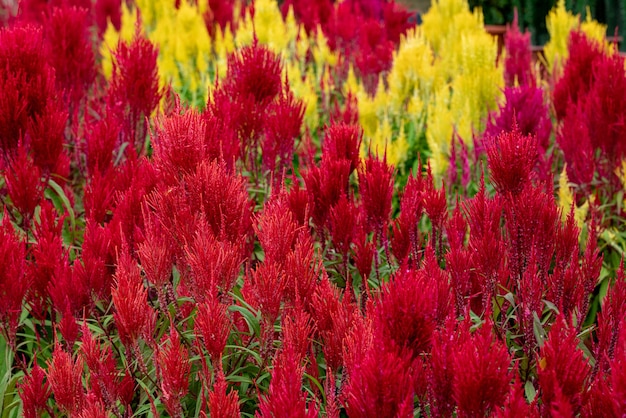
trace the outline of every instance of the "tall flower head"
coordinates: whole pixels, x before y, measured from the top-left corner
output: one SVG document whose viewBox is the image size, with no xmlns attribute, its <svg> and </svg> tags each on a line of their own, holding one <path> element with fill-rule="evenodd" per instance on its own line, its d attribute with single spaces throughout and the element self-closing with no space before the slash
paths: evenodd
<svg viewBox="0 0 626 418">
<path fill-rule="evenodd" d="M 554 404 L 566 403 L 571 409 L 573 413 L 579 413 L 582 405 L 583 392 L 586 386 L 590 371 L 590 367 L 582 352 L 578 347 L 578 341 L 575 329 L 568 325 L 564 316 L 560 314 L 556 319 L 546 341 L 539 354 L 538 366 L 538 374 L 539 384 L 542 390 L 542 401 L 546 407 L 550 407 Z"/>
<path fill-rule="evenodd" d="M 262 397 L 260 402 L 258 415 L 256 416 L 261 418 L 265 417 L 286 418 L 292 417 L 299 418 L 312 418 L 318 416 L 318 411 L 314 404 L 307 403 L 305 393 L 301 388 L 304 369 L 301 364 L 301 360 L 293 346 L 287 343 L 275 357 L 273 367 L 269 391 L 266 397 Z"/>
<path fill-rule="evenodd" d="M 88 10 L 65 5 L 53 8 L 45 26 L 46 40 L 50 46 L 50 63 L 54 67 L 56 82 L 60 89 L 65 91 L 71 103 L 76 104 L 83 96 L 96 77 L 95 57 L 89 35 Z"/>
<path fill-rule="evenodd" d="M 282 90 L 281 82 L 282 64 L 279 57 L 265 46 L 261 45 L 256 41 L 251 45 L 247 46 L 228 57 L 228 75 L 224 82 L 224 88 L 232 94 L 235 100 L 240 97 L 252 97 L 257 104 L 261 105 L 265 105 L 272 101 Z"/>
<path fill-rule="evenodd" d="M 216 381 L 212 391 L 209 393 L 208 400 L 208 407 L 211 418 L 240 418 L 239 401 L 237 391 L 233 390 L 227 393 L 227 383 L 223 372 L 220 368 L 217 372 Z"/>
<path fill-rule="evenodd" d="M 201 213 L 204 217 L 214 236 L 221 240 L 226 240 L 234 244 L 241 244 L 246 241 L 252 230 L 252 209 L 245 182 L 242 177 L 233 175 L 227 171 L 225 163 L 214 161 L 209 162 L 203 161 L 193 174 L 185 177 L 185 183 L 190 209 L 195 213 Z"/>
<path fill-rule="evenodd" d="M 185 248 L 185 259 L 190 268 L 187 285 L 190 287 L 190 291 L 196 302 L 202 302 L 218 294 L 224 295 L 231 291 L 239 274 L 241 260 L 239 248 L 230 242 L 217 240 L 205 222 L 200 221 L 193 242 Z"/>
<path fill-rule="evenodd" d="M 508 86 L 513 86 L 517 82 L 520 86 L 533 84 L 531 40 L 530 39 L 531 33 L 527 31 L 523 33 L 520 32 L 518 21 L 518 14 L 516 8 L 514 19 L 512 25 L 508 27 L 505 36 L 505 48 L 507 52 L 505 62 L 505 81 Z"/>
<path fill-rule="evenodd" d="M 56 402 L 60 409 L 68 415 L 76 414 L 81 411 L 85 400 L 85 396 L 81 379 L 83 370 L 83 363 L 81 358 L 73 359 L 71 354 L 61 349 L 57 343 L 52 358 L 48 366 L 47 377 Z"/>
<path fill-rule="evenodd" d="M 5 171 L 5 180 L 8 194 L 11 200 L 13 206 L 22 217 L 24 225 L 28 226 L 34 214 L 36 208 L 40 203 L 43 197 L 44 188 L 41 169 L 34 164 L 33 160 L 27 152 L 26 148 L 23 144 L 19 146 L 17 154 L 9 163 Z"/>
<path fill-rule="evenodd" d="M 9 216 L 5 212 L 0 228 L 0 328 L 10 345 L 15 344 L 15 338 L 23 305 L 24 300 L 29 284 L 26 279 L 25 271 L 26 247 L 17 236 L 12 225 L 8 220 Z"/>
<path fill-rule="evenodd" d="M 375 231 L 379 231 L 385 227 L 389 221 L 391 213 L 391 208 L 393 192 L 393 168 L 384 161 L 370 155 L 366 160 L 364 165 L 359 169 L 359 189 L 364 209 L 370 228 Z"/>
<path fill-rule="evenodd" d="M 179 418 L 183 416 L 181 401 L 188 391 L 189 387 L 189 377 L 191 369 L 191 364 L 189 360 L 189 354 L 186 348 L 182 345 L 177 331 L 174 326 L 171 326 L 170 333 L 163 341 L 156 353 L 156 361 L 158 377 L 164 404 L 170 416 Z"/>
<path fill-rule="evenodd" d="M 363 141 L 363 134 L 362 130 L 358 125 L 341 123 L 334 123 L 326 128 L 324 139 L 322 146 L 323 152 L 323 158 L 333 160 L 344 159 L 350 161 L 350 173 L 357 169 L 359 164 L 360 158 L 359 154 L 362 141 Z"/>
<path fill-rule="evenodd" d="M 553 101 L 557 116 L 561 120 L 565 117 L 569 103 L 576 103 L 581 99 L 585 97 L 590 88 L 594 78 L 593 69 L 594 63 L 604 55 L 600 44 L 594 41 L 581 31 L 575 30 L 570 33 L 568 46 L 569 52 L 569 56 L 565 64 L 562 75 L 555 85 L 553 93 Z"/>
<path fill-rule="evenodd" d="M 459 416 L 469 417 L 487 415 L 494 412 L 495 408 L 503 404 L 506 398 L 512 378 L 511 372 L 509 370 L 511 359 L 506 347 L 501 341 L 495 340 L 489 322 L 481 327 L 482 328 L 469 338 L 453 356 L 455 371 L 453 382 L 453 390 L 454 398 L 457 403 Z"/>
<path fill-rule="evenodd" d="M 51 392 L 50 386 L 48 382 L 44 381 L 45 374 L 42 368 L 37 363 L 30 371 L 19 383 L 18 387 L 24 410 L 23 411 L 25 418 L 33 418 L 40 417 L 46 407 L 47 402 Z"/>
<path fill-rule="evenodd" d="M 152 338 L 152 333 L 154 325 L 155 313 L 148 304 L 148 300 L 147 291 L 144 287 L 139 268 L 127 251 L 124 251 L 118 261 L 117 270 L 115 276 L 115 286 L 111 291 L 113 303 L 115 307 L 114 319 L 122 342 L 128 347 L 135 345 L 139 337 L 143 337 L 148 339 Z"/>
<path fill-rule="evenodd" d="M 265 134 L 265 138 L 262 143 L 263 163 L 266 168 L 271 171 L 278 170 L 291 167 L 295 148 L 295 140 L 300 136 L 304 114 L 304 107 L 303 102 L 295 98 L 289 90 L 280 94 L 277 99 L 269 105 L 265 112 L 266 119 L 264 128 Z"/>
<path fill-rule="evenodd" d="M 399 348 L 410 350 L 411 355 L 414 360 L 430 349 L 433 333 L 436 323 L 436 300 L 434 283 L 418 271 L 401 271 L 384 287 L 380 297 L 375 306 L 375 315 L 374 326 L 381 334 L 381 341 L 394 344 Z"/>
<path fill-rule="evenodd" d="M 550 144 L 549 142 L 552 126 L 548 107 L 544 99 L 543 89 L 527 85 L 523 85 L 516 87 L 506 87 L 504 90 L 504 95 L 506 102 L 500 106 L 498 114 L 490 118 L 484 134 L 485 138 L 495 137 L 504 132 L 509 132 L 513 130 L 516 125 L 522 135 L 532 136 L 536 136 L 538 149 L 541 155 L 545 154 Z"/>
<path fill-rule="evenodd" d="M 204 302 L 198 305 L 198 310 L 195 322 L 195 327 L 197 334 L 201 337 L 203 345 L 209 354 L 214 367 L 218 368 L 222 367 L 220 361 L 226 345 L 231 329 L 231 320 L 228 314 L 227 306 L 220 302 L 214 294 L 213 296 L 208 296 Z"/>
<path fill-rule="evenodd" d="M 413 386 L 410 363 L 406 351 L 403 350 L 399 352 L 372 347 L 366 353 L 361 364 L 348 370 L 349 379 L 343 393 L 346 401 L 346 410 L 349 416 L 357 416 L 366 418 L 385 417 L 398 417 L 407 418 L 413 416 Z"/>
<path fill-rule="evenodd" d="M 524 188 L 530 184 L 531 178 L 531 172 L 537 160 L 537 141 L 535 136 L 527 136 L 522 134 L 517 124 L 515 124 L 510 132 L 504 132 L 495 137 L 488 139 L 487 152 L 492 181 L 498 192 L 506 196 L 517 196 Z"/>
</svg>

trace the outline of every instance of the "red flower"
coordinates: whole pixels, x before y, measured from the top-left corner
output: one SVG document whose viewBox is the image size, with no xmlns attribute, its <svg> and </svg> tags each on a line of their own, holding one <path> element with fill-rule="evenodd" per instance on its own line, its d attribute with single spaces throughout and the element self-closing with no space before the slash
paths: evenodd
<svg viewBox="0 0 626 418">
<path fill-rule="evenodd" d="M 561 120 L 565 117 L 567 109 L 570 103 L 577 103 L 585 96 L 590 88 L 594 78 L 593 71 L 594 63 L 604 55 L 602 51 L 600 43 L 591 39 L 581 31 L 571 31 L 568 43 L 569 57 L 563 69 L 563 74 L 556 84 L 553 93 L 553 101 L 557 116 Z"/>
<path fill-rule="evenodd" d="M 269 392 L 266 397 L 261 397 L 257 417 L 292 418 L 311 418 L 319 416 L 316 406 L 309 403 L 307 405 L 305 392 L 301 389 L 304 370 L 301 364 L 301 360 L 296 352 L 294 347 L 287 343 L 274 358 L 272 374 L 270 383 Z"/>
<path fill-rule="evenodd" d="M 208 405 L 209 413 L 211 418 L 240 418 L 238 391 L 232 390 L 227 393 L 227 385 L 223 371 L 218 368 L 216 381 L 212 391 L 209 393 L 208 400 Z"/>
<path fill-rule="evenodd" d="M 317 286 L 312 299 L 312 316 L 315 322 L 317 331 L 321 337 L 322 343 L 322 349 L 329 368 L 333 370 L 337 370 L 343 365 L 344 361 L 342 352 L 344 341 L 353 325 L 355 319 L 359 314 L 356 306 L 350 300 L 350 295 L 348 292 L 344 293 L 343 301 L 340 298 L 340 290 L 329 281 L 325 274 Z"/>
<path fill-rule="evenodd" d="M 330 209 L 339 199 L 341 195 L 348 193 L 350 172 L 350 160 L 334 160 L 322 159 L 321 166 L 314 166 L 310 168 L 302 174 L 309 197 L 309 205 L 314 223 L 320 230 L 326 226 Z"/>
<path fill-rule="evenodd" d="M 347 257 L 350 251 L 356 233 L 357 223 L 360 217 L 360 210 L 351 197 L 349 200 L 347 196 L 342 194 L 337 202 L 331 209 L 329 215 L 329 227 L 331 235 L 331 239 L 333 244 L 338 251 L 344 258 L 344 263 L 347 263 Z"/>
<path fill-rule="evenodd" d="M 47 377 L 57 405 L 65 413 L 69 415 L 76 414 L 82 410 L 85 399 L 81 378 L 83 369 L 82 359 L 80 357 L 73 361 L 71 354 L 62 350 L 58 344 L 56 344 L 52 359 L 48 364 Z"/>
<path fill-rule="evenodd" d="M 193 213 L 202 213 L 208 225 L 216 238 L 220 240 L 226 240 L 234 244 L 243 245 L 252 231 L 251 204 L 244 179 L 239 176 L 235 176 L 227 172 L 224 163 L 203 161 L 197 168 L 195 173 L 186 177 L 185 182 L 189 206 Z"/>
<path fill-rule="evenodd" d="M 406 349 L 410 354 L 412 359 L 416 359 L 423 353 L 429 351 L 431 344 L 432 336 L 436 323 L 436 306 L 437 302 L 435 289 L 433 281 L 428 279 L 422 272 L 401 270 L 383 287 L 380 297 L 375 306 L 374 313 L 374 328 L 381 332 L 380 341 L 385 344 L 393 344 L 400 349 Z"/>
<path fill-rule="evenodd" d="M 86 163 L 87 173 L 94 177 L 95 172 L 105 173 L 113 164 L 113 159 L 116 148 L 119 144 L 120 128 L 120 123 L 110 111 L 104 118 L 87 126 L 87 134 L 85 135 L 84 150 L 86 157 Z"/>
<path fill-rule="evenodd" d="M 385 160 L 380 160 L 370 155 L 359 169 L 359 190 L 365 214 L 370 228 L 380 234 L 388 223 L 391 213 L 391 207 L 393 192 L 393 167 L 387 164 Z"/>
<path fill-rule="evenodd" d="M 157 108 L 162 95 L 159 85 L 157 62 L 158 50 L 150 41 L 136 33 L 131 43 L 120 42 L 113 54 L 114 60 L 108 95 L 108 105 L 109 111 L 114 111 L 119 119 L 124 121 L 122 128 L 124 139 L 132 144 L 138 152 L 142 150 L 147 132 L 145 119 Z"/>
<path fill-rule="evenodd" d="M 360 157 L 359 153 L 363 137 L 363 133 L 359 125 L 339 123 L 334 123 L 326 128 L 322 148 L 322 158 L 332 160 L 346 160 L 350 161 L 350 174 L 359 166 Z"/>
<path fill-rule="evenodd" d="M 486 416 L 494 412 L 495 408 L 503 404 L 507 395 L 512 378 L 510 370 L 511 358 L 505 345 L 500 340 L 494 340 L 491 323 L 487 322 L 481 329 L 474 334 L 460 346 L 458 351 L 453 355 L 454 370 L 453 387 L 454 398 L 457 403 L 459 417 Z"/>
<path fill-rule="evenodd" d="M 85 402 L 83 409 L 77 414 L 78 418 L 108 418 L 109 415 L 105 407 L 104 403 L 95 396 L 93 392 L 89 392 L 86 397 Z"/>
<path fill-rule="evenodd" d="M 511 131 L 502 133 L 494 138 L 488 139 L 487 148 L 487 152 L 491 176 L 491 180 L 498 192 L 506 196 L 516 196 L 530 183 L 531 177 L 531 172 L 537 160 L 537 142 L 536 137 L 523 135 L 520 130 L 516 122 Z"/>
<path fill-rule="evenodd" d="M 188 278 L 190 291 L 196 302 L 202 302 L 206 299 L 220 295 L 225 295 L 232 290 L 239 274 L 241 262 L 240 252 L 236 246 L 230 243 L 217 240 L 204 222 L 200 222 L 192 243 L 185 250 L 186 261 L 191 269 Z"/>
<path fill-rule="evenodd" d="M 245 295 L 251 299 L 247 299 L 255 308 L 260 310 L 266 330 L 273 332 L 273 325 L 278 317 L 281 309 L 281 303 L 283 300 L 286 282 L 279 266 L 274 263 L 263 263 L 258 265 L 252 273 L 244 288 Z"/>
<path fill-rule="evenodd" d="M 50 396 L 50 386 L 48 382 L 44 382 L 45 373 L 36 362 L 34 366 L 26 376 L 22 378 L 18 386 L 19 391 L 23 406 L 24 418 L 36 418 L 41 416 L 45 410 L 48 399 Z"/>
<path fill-rule="evenodd" d="M 203 142 L 207 128 L 206 122 L 201 114 L 194 109 L 184 110 L 178 107 L 176 112 L 169 116 L 159 118 L 152 142 L 154 150 L 153 159 L 161 178 L 167 184 L 176 184 L 184 175 L 194 173 L 202 160 L 206 157 L 204 147 L 209 145 Z"/>
<path fill-rule="evenodd" d="M 5 180 L 8 194 L 11 199 L 12 204 L 22 217 L 24 226 L 29 227 L 33 215 L 36 208 L 40 203 L 43 197 L 44 185 L 42 181 L 42 174 L 40 168 L 34 164 L 33 160 L 27 153 L 25 146 L 23 144 L 19 146 L 17 154 L 14 158 L 10 160 L 5 172 Z"/>
<path fill-rule="evenodd" d="M 17 236 L 9 220 L 9 216 L 5 211 L 2 222 L 0 225 L 0 328 L 12 348 L 17 349 L 13 345 L 15 342 L 15 338 L 23 306 L 24 298 L 29 287 L 29 284 L 25 276 L 25 270 L 26 249 L 25 245 Z"/>
<path fill-rule="evenodd" d="M 116 281 L 115 286 L 111 291 L 113 303 L 115 307 L 114 319 L 122 342 L 128 348 L 135 345 L 140 336 L 151 340 L 154 325 L 155 313 L 148 304 L 147 290 L 144 288 L 139 268 L 127 251 L 123 251 L 118 261 L 117 270 L 115 276 Z"/>
<path fill-rule="evenodd" d="M 84 97 L 86 91 L 93 82 L 96 76 L 95 58 L 89 32 L 88 10 L 71 7 L 64 3 L 59 7 L 54 7 L 45 25 L 46 33 L 46 40 L 49 46 L 50 64 L 54 67 L 57 86 L 67 94 L 70 104 L 75 105 Z"/>
<path fill-rule="evenodd" d="M 166 284 L 170 281 L 174 259 L 172 244 L 167 233 L 163 229 L 158 220 L 144 213 L 144 217 L 150 217 L 144 221 L 146 225 L 145 241 L 138 245 L 137 253 L 143 269 L 149 282 L 157 288 L 162 290 Z"/>
<path fill-rule="evenodd" d="M 295 98 L 290 91 L 285 91 L 273 102 L 265 109 L 265 122 L 264 124 L 265 138 L 262 144 L 262 157 L 265 168 L 272 172 L 278 170 L 287 169 L 291 168 L 295 147 L 295 140 L 299 137 L 301 132 L 304 113 L 304 107 L 303 102 Z M 287 90 L 288 86 L 284 88 Z"/>
<path fill-rule="evenodd" d="M 265 106 L 281 92 L 282 87 L 281 82 L 282 64 L 279 57 L 265 46 L 261 45 L 256 41 L 251 45 L 245 47 L 229 56 L 227 77 L 225 78 L 223 88 L 232 94 L 234 100 L 241 98 L 252 97 L 258 105 Z"/>
<path fill-rule="evenodd" d="M 344 391 L 344 396 L 346 400 L 346 411 L 349 416 L 369 418 L 382 417 L 413 417 L 413 386 L 409 356 L 404 350 L 399 353 L 372 346 L 368 351 L 360 364 L 348 369 L 348 381 Z"/>
<path fill-rule="evenodd" d="M 227 306 L 220 302 L 215 295 L 209 294 L 203 303 L 199 303 L 195 324 L 196 334 L 201 336 L 203 345 L 209 354 L 214 367 L 221 368 L 221 358 L 225 348 L 232 326 L 231 320 L 229 316 Z"/>
<path fill-rule="evenodd" d="M 579 413 L 582 405 L 583 392 L 586 387 L 590 369 L 589 365 L 582 352 L 578 347 L 578 341 L 575 330 L 567 324 L 564 316 L 560 315 L 556 320 L 543 347 L 541 348 L 538 361 L 539 366 L 537 372 L 540 386 L 542 390 L 542 401 L 546 408 L 558 407 L 559 405 L 569 407 L 575 415 Z"/>
<path fill-rule="evenodd" d="M 287 255 L 292 249 L 296 241 L 297 234 L 299 227 L 292 214 L 287 207 L 287 203 L 281 197 L 270 200 L 266 203 L 263 211 L 258 217 L 258 221 L 254 228 L 264 253 L 264 262 L 274 262 L 280 265 L 284 265 Z"/>
<path fill-rule="evenodd" d="M 187 349 L 181 345 L 180 338 L 174 326 L 170 326 L 170 336 L 165 337 L 156 354 L 157 375 L 160 382 L 160 387 L 166 409 L 171 416 L 179 418 L 183 416 L 181 401 L 188 391 L 189 381 L 189 377 L 191 366 Z"/>
</svg>

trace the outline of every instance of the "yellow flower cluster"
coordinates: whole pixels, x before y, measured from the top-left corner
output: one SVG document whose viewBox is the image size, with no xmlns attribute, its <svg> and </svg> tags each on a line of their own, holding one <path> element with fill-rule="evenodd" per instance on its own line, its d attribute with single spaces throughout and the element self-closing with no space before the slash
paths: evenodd
<svg viewBox="0 0 626 418">
<path fill-rule="evenodd" d="M 504 83 L 502 68 L 498 64 L 497 41 L 484 31 L 482 11 L 470 12 L 467 0 L 435 0 L 427 14 L 423 18 L 423 25 L 411 31 L 402 39 L 399 49 L 395 54 L 392 68 L 386 78 L 381 81 L 374 97 L 370 97 L 362 86 L 356 88 L 360 119 L 366 139 L 364 146 L 381 154 L 386 151 L 389 163 L 398 164 L 406 160 L 410 153 L 417 153 L 420 137 L 424 131 L 430 154 L 430 162 L 435 174 L 440 176 L 447 170 L 453 134 L 457 135 L 471 148 L 474 133 L 482 131 L 489 111 L 495 109 L 501 96 L 501 89 Z"/>
</svg>

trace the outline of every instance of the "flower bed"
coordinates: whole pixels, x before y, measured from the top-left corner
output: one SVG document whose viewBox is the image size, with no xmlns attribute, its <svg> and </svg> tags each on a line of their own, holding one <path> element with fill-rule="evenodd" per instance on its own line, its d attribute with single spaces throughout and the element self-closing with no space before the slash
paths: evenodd
<svg viewBox="0 0 626 418">
<path fill-rule="evenodd" d="M 0 15 L 6 22 L 0 31 L 0 194 L 0 403 L 3 416 L 211 416 L 314 417 L 461 416 L 620 416 L 626 396 L 626 280 L 621 259 L 625 246 L 623 206 L 626 183 L 626 65 L 595 21 L 580 21 L 560 4 L 547 19 L 552 38 L 541 61 L 533 60 L 529 37 L 514 25 L 506 31 L 503 54 L 484 28 L 482 15 L 460 0 L 436 1 L 419 27 L 400 6 L 382 1 L 256 1 L 251 4 L 213 0 L 197 3 L 137 0 L 133 5 L 104 0 L 49 3 L 22 1 L 16 17 L 12 5 Z"/>
</svg>

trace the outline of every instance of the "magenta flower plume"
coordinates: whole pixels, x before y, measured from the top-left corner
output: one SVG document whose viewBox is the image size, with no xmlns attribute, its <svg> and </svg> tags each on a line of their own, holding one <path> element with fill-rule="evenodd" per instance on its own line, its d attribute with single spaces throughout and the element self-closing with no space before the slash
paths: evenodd
<svg viewBox="0 0 626 418">
<path fill-rule="evenodd" d="M 534 82 L 532 68 L 531 33 L 527 31 L 523 33 L 520 32 L 517 9 L 516 9 L 512 25 L 507 27 L 505 35 L 505 48 L 507 53 L 504 66 L 504 70 L 505 81 L 507 86 L 513 86 L 516 82 L 521 86 L 532 85 Z"/>
</svg>

